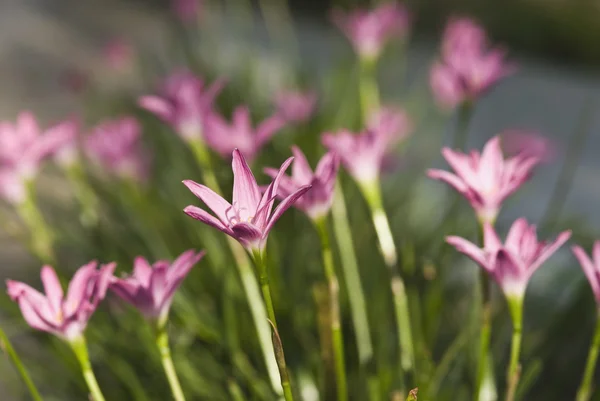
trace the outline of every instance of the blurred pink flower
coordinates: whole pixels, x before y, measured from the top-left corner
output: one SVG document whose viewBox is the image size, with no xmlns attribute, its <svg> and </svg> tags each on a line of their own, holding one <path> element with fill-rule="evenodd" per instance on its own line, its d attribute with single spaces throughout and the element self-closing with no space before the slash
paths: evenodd
<svg viewBox="0 0 600 401">
<path fill-rule="evenodd" d="M 334 191 L 334 187 L 339 167 L 339 157 L 332 152 L 329 152 L 321 158 L 314 172 L 314 174 L 305 156 L 297 146 L 293 146 L 292 150 L 294 157 L 294 163 L 291 176 L 283 175 L 280 179 L 277 195 L 280 200 L 286 198 L 306 185 L 312 186 L 311 190 L 304 195 L 295 202 L 294 206 L 303 211 L 314 221 L 324 217 L 328 214 L 333 202 Z M 265 173 L 275 180 L 280 171 L 273 168 L 266 168 Z"/>
<path fill-rule="evenodd" d="M 593 246 L 592 259 L 587 255 L 582 247 L 578 246 L 573 246 L 572 251 L 578 260 L 584 273 L 586 276 L 592 289 L 594 296 L 598 305 L 600 306 L 600 241 L 595 241 Z"/>
<path fill-rule="evenodd" d="M 64 296 L 62 287 L 54 270 L 49 266 L 44 266 L 41 271 L 41 278 L 46 294 L 44 295 L 26 284 L 7 279 L 8 294 L 12 300 L 18 303 L 25 320 L 32 328 L 51 333 L 67 341 L 74 341 L 81 337 L 87 325 L 99 302 L 104 299 L 107 289 L 115 267 L 115 263 L 103 265 L 97 270 L 98 263 L 94 261 L 83 266 L 76 272 L 69 285 L 66 299 Z"/>
<path fill-rule="evenodd" d="M 120 71 L 128 70 L 134 64 L 135 51 L 131 43 L 124 38 L 120 37 L 111 40 L 105 44 L 102 50 L 102 53 L 107 66 L 113 70 Z"/>
<path fill-rule="evenodd" d="M 134 262 L 133 274 L 125 278 L 112 278 L 110 289 L 125 301 L 129 303 L 139 310 L 145 318 L 155 322 L 161 327 L 166 323 L 171 304 L 176 291 L 191 269 L 204 256 L 205 252 L 196 253 L 193 249 L 182 253 L 174 262 L 164 261 L 158 261 L 151 265 L 142 257 L 137 257 Z"/>
<path fill-rule="evenodd" d="M 205 117 L 212 109 L 213 103 L 216 97 L 223 88 L 225 84 L 224 80 L 218 80 L 207 88 L 200 78 L 187 71 L 181 71 L 173 74 L 164 81 L 159 95 L 141 96 L 137 102 L 141 107 L 151 112 L 168 124 L 187 142 L 203 140 Z"/>
<path fill-rule="evenodd" d="M 367 124 L 368 129 L 377 132 L 381 135 L 391 138 L 392 141 L 399 141 L 407 137 L 412 132 L 412 123 L 409 116 L 403 109 L 396 107 L 382 107 L 372 113 L 369 117 Z"/>
<path fill-rule="evenodd" d="M 464 102 L 474 101 L 498 81 L 513 72 L 515 68 L 504 61 L 505 51 L 501 49 L 488 49 L 487 38 L 483 29 L 470 19 L 453 19 L 449 23 L 444 34 L 442 45 L 441 60 L 435 62 L 432 67 L 430 77 L 430 84 L 434 95 L 439 104 L 446 108 L 453 108 Z"/>
<path fill-rule="evenodd" d="M 507 130 L 500 134 L 502 146 L 508 156 L 515 156 L 520 155 L 524 157 L 534 157 L 545 163 L 549 163 L 555 159 L 557 154 L 557 148 L 555 143 L 550 139 L 535 131 L 517 130 Z"/>
<path fill-rule="evenodd" d="M 221 115 L 215 112 L 210 112 L 206 117 L 205 134 L 206 142 L 210 148 L 219 153 L 222 157 L 227 158 L 231 155 L 234 149 L 239 149 L 251 163 L 266 143 L 270 140 L 272 136 L 284 126 L 285 122 L 283 118 L 276 114 L 264 120 L 253 129 L 249 109 L 245 106 L 239 106 L 234 110 L 231 123 L 227 122 Z"/>
<path fill-rule="evenodd" d="M 120 119 L 105 121 L 96 126 L 92 131 L 85 139 L 84 147 L 86 155 L 94 162 L 105 171 L 125 179 L 132 179 L 136 181 L 143 181 L 147 178 L 148 170 L 146 155 L 143 150 L 140 139 L 141 133 L 141 127 L 135 118 L 131 117 L 124 117 Z"/>
<path fill-rule="evenodd" d="M 506 238 L 505 244 L 502 244 L 492 226 L 487 221 L 484 225 L 484 248 L 481 249 L 472 243 L 460 237 L 452 236 L 447 237 L 447 242 L 477 263 L 491 275 L 500 286 L 507 297 L 522 300 L 529 280 L 538 268 L 562 245 L 571 237 L 571 231 L 564 231 L 553 241 L 548 242 L 544 241 L 538 242 L 535 225 L 529 225 L 525 219 L 521 218 L 513 223 Z"/>
<path fill-rule="evenodd" d="M 66 144 L 71 142 L 76 132 L 60 124 L 43 132 L 31 112 L 20 112 L 15 123 L 7 122 L 0 122 L 0 196 L 10 203 L 17 204 L 23 202 L 26 196 L 26 184 L 35 178 L 43 161 L 63 148 Z"/>
<path fill-rule="evenodd" d="M 315 92 L 284 91 L 278 94 L 275 99 L 278 114 L 285 120 L 295 123 L 300 123 L 309 120 L 313 115 L 315 111 L 317 102 L 317 96 Z"/>
<path fill-rule="evenodd" d="M 358 9 L 346 13 L 338 9 L 334 10 L 332 17 L 334 22 L 344 33 L 348 38 L 354 48 L 356 53 L 362 58 L 369 59 L 374 59 L 378 57 L 386 43 L 388 41 L 394 37 L 403 37 L 408 31 L 410 27 L 410 22 L 409 13 L 402 4 L 392 1 L 383 4 L 372 10 L 362 10 Z"/>
<path fill-rule="evenodd" d="M 183 181 L 190 191 L 201 200 L 212 210 L 216 217 L 196 206 L 188 206 L 183 210 L 187 215 L 219 230 L 239 241 L 249 252 L 258 251 L 263 252 L 270 231 L 282 214 L 310 189 L 310 185 L 302 186 L 288 196 L 280 203 L 272 214 L 271 213 L 275 198 L 278 193 L 281 180 L 286 170 L 292 162 L 293 158 L 287 159 L 282 165 L 276 177 L 261 197 L 259 188 L 253 174 L 240 151 L 236 149 L 233 153 L 232 169 L 234 174 L 233 195 L 233 200 L 231 204 L 209 188 L 190 180 Z"/>
<path fill-rule="evenodd" d="M 202 11 L 203 7 L 203 0 L 171 0 L 171 7 L 174 14 L 179 20 L 185 23 L 193 22 L 198 19 Z"/>
<path fill-rule="evenodd" d="M 430 178 L 443 181 L 450 185 L 466 198 L 474 209 L 480 222 L 494 222 L 501 208 L 503 201 L 517 190 L 530 177 L 532 169 L 539 163 L 539 159 L 532 157 L 517 156 L 504 160 L 500 146 L 500 139 L 496 136 L 488 141 L 481 154 L 473 149 L 469 155 L 446 148 L 442 149 L 442 154 L 453 170 L 454 174 L 442 170 L 430 169 L 427 173 Z"/>
</svg>

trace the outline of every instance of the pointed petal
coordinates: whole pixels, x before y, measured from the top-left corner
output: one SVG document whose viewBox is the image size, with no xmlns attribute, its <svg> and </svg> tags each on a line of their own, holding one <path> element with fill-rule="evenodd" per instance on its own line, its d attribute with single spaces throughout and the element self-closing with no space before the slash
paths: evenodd
<svg viewBox="0 0 600 401">
<path fill-rule="evenodd" d="M 280 183 L 285 174 L 285 172 L 294 159 L 293 157 L 290 157 L 282 164 L 275 178 L 264 193 L 259 204 L 257 212 L 253 220 L 254 224 L 262 230 L 265 228 L 270 216 L 275 197 L 278 195 Z"/>
<path fill-rule="evenodd" d="M 152 267 L 149 262 L 144 258 L 139 256 L 134 259 L 133 278 L 138 281 L 141 286 L 146 289 L 150 286 L 150 280 L 152 273 Z"/>
<path fill-rule="evenodd" d="M 572 251 L 578 260 L 581 267 L 584 273 L 587 278 L 596 299 L 596 300 L 600 301 L 600 270 L 593 260 L 591 260 L 585 252 L 580 246 L 572 246 Z M 596 244 L 600 244 L 600 241 L 596 241 L 595 248 Z"/>
<path fill-rule="evenodd" d="M 53 268 L 47 265 L 42 267 L 41 274 L 41 278 L 48 301 L 50 306 L 55 313 L 58 314 L 62 313 L 62 305 L 64 293 L 60 282 Z"/>
<path fill-rule="evenodd" d="M 149 290 L 152 296 L 154 308 L 158 309 L 158 306 L 163 303 L 165 294 L 167 293 L 167 288 L 168 284 L 167 279 L 167 274 L 169 267 L 168 265 L 161 265 L 157 266 L 155 265 L 152 273 Z"/>
<path fill-rule="evenodd" d="M 476 189 L 482 187 L 481 181 L 476 171 L 478 155 L 478 153 L 474 152 L 470 156 L 453 150 L 449 148 L 445 148 L 441 151 L 443 156 L 459 178 L 469 187 Z"/>
<path fill-rule="evenodd" d="M 480 179 L 488 183 L 488 185 L 499 186 L 504 163 L 504 160 L 500 144 L 500 138 L 496 135 L 486 143 L 482 152 L 478 170 Z"/>
<path fill-rule="evenodd" d="M 569 240 L 572 234 L 570 230 L 567 230 L 560 233 L 556 239 L 545 246 L 538 257 L 529 269 L 532 272 L 536 270 L 553 254 L 567 241 Z"/>
<path fill-rule="evenodd" d="M 455 247 L 458 251 L 469 257 L 487 271 L 491 271 L 492 269 L 485 257 L 484 251 L 469 241 L 463 238 L 456 236 L 446 236 L 446 242 L 451 245 Z"/>
<path fill-rule="evenodd" d="M 300 185 L 307 185 L 311 182 L 313 177 L 313 173 L 311 168 L 304 154 L 300 149 L 300 148 L 294 145 L 292 148 L 292 152 L 294 156 L 294 163 L 292 167 L 292 179 Z"/>
<path fill-rule="evenodd" d="M 592 253 L 593 259 L 594 264 L 599 267 L 598 268 L 599 274 L 600 272 L 600 240 L 594 242 Z"/>
<path fill-rule="evenodd" d="M 140 283 L 136 279 L 132 278 L 128 278 L 120 279 L 115 277 L 111 281 L 109 288 L 113 292 L 124 301 L 129 303 L 135 307 L 139 307 L 137 303 L 137 294 L 141 291 Z"/>
<path fill-rule="evenodd" d="M 173 107 L 164 99 L 158 96 L 141 96 L 138 100 L 138 106 L 154 114 L 163 121 L 168 123 L 172 123 L 173 115 Z"/>
<path fill-rule="evenodd" d="M 233 196 L 232 203 L 235 209 L 237 210 L 242 221 L 248 221 L 257 211 L 261 197 L 259 189 L 255 178 L 250 168 L 239 150 L 235 149 L 233 153 L 232 168 L 234 176 Z"/>
<path fill-rule="evenodd" d="M 217 193 L 205 186 L 197 183 L 191 180 L 184 180 L 183 183 L 192 193 L 206 204 L 224 224 L 228 224 L 227 212 L 231 209 L 232 205 Z"/>
<path fill-rule="evenodd" d="M 64 310 L 66 315 L 72 315 L 80 306 L 85 300 L 90 288 L 94 284 L 92 280 L 95 277 L 97 262 L 93 261 L 78 269 L 69 284 Z"/>
<path fill-rule="evenodd" d="M 28 325 L 35 329 L 54 333 L 56 331 L 56 327 L 45 317 L 40 314 L 41 305 L 36 305 L 32 299 L 25 296 L 18 299 L 18 304 L 22 314 L 24 318 Z"/>
<path fill-rule="evenodd" d="M 195 206 L 190 205 L 183 209 L 184 213 L 191 217 L 217 229 L 229 235 L 233 235 L 232 234 L 231 230 L 227 227 L 219 220 L 202 209 Z"/>
<path fill-rule="evenodd" d="M 314 176 L 318 178 L 321 182 L 326 183 L 331 181 L 335 182 L 339 168 L 340 160 L 339 156 L 333 152 L 327 152 L 321 159 L 316 167 Z"/>
<path fill-rule="evenodd" d="M 300 187 L 292 178 L 286 175 L 282 175 L 279 180 L 278 190 L 276 196 L 280 200 L 288 196 Z M 272 168 L 265 168 L 263 172 L 274 180 L 279 174 L 279 170 Z M 266 204 L 261 198 L 261 203 L 258 210 L 257 215 L 261 214 L 265 209 L 264 205 Z M 263 189 L 263 194 L 268 191 L 272 191 L 272 184 Z"/>
<path fill-rule="evenodd" d="M 167 291 L 163 298 L 163 300 L 157 307 L 162 311 L 170 307 L 173 296 L 189 272 L 200 260 L 205 255 L 204 251 L 197 253 L 193 250 L 189 250 L 177 258 L 173 263 L 167 273 Z"/>
<path fill-rule="evenodd" d="M 10 280 L 6 282 L 10 298 L 18 303 L 25 320 L 32 328 L 45 331 L 51 331 L 55 328 L 50 322 L 55 321 L 57 316 L 50 306 L 46 297 L 35 289 L 24 283 Z"/>
<path fill-rule="evenodd" d="M 433 169 L 428 169 L 427 172 L 427 176 L 432 179 L 439 180 L 445 182 L 452 187 L 462 194 L 468 194 L 468 187 L 466 183 L 458 176 L 451 173 L 443 170 Z"/>
<path fill-rule="evenodd" d="M 484 222 L 484 249 L 489 252 L 495 252 L 499 249 L 502 248 L 502 244 L 494 228 L 489 222 Z"/>
<path fill-rule="evenodd" d="M 518 218 L 512 225 L 507 235 L 505 243 L 505 247 L 516 253 L 520 253 L 522 239 L 529 226 L 525 218 Z"/>
<path fill-rule="evenodd" d="M 285 126 L 285 119 L 278 115 L 274 115 L 261 122 L 256 129 L 256 140 L 259 146 L 263 145 L 267 142 L 280 130 Z"/>
<path fill-rule="evenodd" d="M 268 223 L 266 227 L 263 232 L 263 241 L 266 241 L 269 233 L 272 228 L 277 221 L 289 207 L 290 207 L 303 195 L 313 187 L 309 185 L 300 188 L 295 192 L 286 198 L 278 205 L 273 214 L 269 219 Z"/>
<path fill-rule="evenodd" d="M 105 297 L 113 277 L 114 271 L 116 267 L 116 262 L 101 265 L 99 270 L 96 274 L 96 281 L 94 286 L 94 290 L 90 297 L 91 298 L 90 302 L 93 308 L 95 308 L 101 300 L 102 301 Z"/>
</svg>

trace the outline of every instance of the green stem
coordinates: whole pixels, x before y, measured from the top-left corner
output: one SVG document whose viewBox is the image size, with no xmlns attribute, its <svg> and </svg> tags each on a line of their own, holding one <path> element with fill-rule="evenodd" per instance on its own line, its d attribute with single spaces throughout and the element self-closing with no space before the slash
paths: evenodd
<svg viewBox="0 0 600 401">
<path fill-rule="evenodd" d="M 86 341 L 83 336 L 70 342 L 70 344 L 78 360 L 85 380 L 93 401 L 106 401 L 97 382 L 95 375 L 94 375 L 89 357 Z"/>
<path fill-rule="evenodd" d="M 185 397 L 179 381 L 171 355 L 167 331 L 165 326 L 163 323 L 162 327 L 157 328 L 155 341 L 160 354 L 162 364 L 171 389 L 172 394 L 175 401 L 185 401 Z"/>
<path fill-rule="evenodd" d="M 377 65 L 377 59 L 367 58 L 359 58 L 359 95 L 363 119 L 363 124 L 366 123 L 369 117 L 373 111 L 379 108 L 379 91 L 377 81 L 376 69 Z"/>
<path fill-rule="evenodd" d="M 576 401 L 589 401 L 592 394 L 593 388 L 592 388 L 594 373 L 598 356 L 600 349 L 600 312 L 599 310 L 594 336 L 590 348 L 586 364 L 582 381 L 577 393 Z"/>
<path fill-rule="evenodd" d="M 29 374 L 27 370 L 21 361 L 18 355 L 12 346 L 6 334 L 0 326 L 0 350 L 4 351 L 8 356 L 21 377 L 23 381 L 28 389 L 31 396 L 34 401 L 42 401 L 42 398 Z"/>
<path fill-rule="evenodd" d="M 513 401 L 515 396 L 520 374 L 520 365 L 519 360 L 521 347 L 522 331 L 523 299 L 511 297 L 507 299 L 513 322 L 513 331 L 511 349 L 509 366 L 507 374 L 507 390 L 506 401 Z"/>
<path fill-rule="evenodd" d="M 347 378 L 346 378 L 343 334 L 341 329 L 340 316 L 339 293 L 339 283 L 335 272 L 329 235 L 327 229 L 326 218 L 322 218 L 315 221 L 315 223 L 321 242 L 325 275 L 328 282 L 330 309 L 330 319 L 335 365 L 337 388 L 337 395 L 338 401 L 344 401 L 348 399 Z"/>
<path fill-rule="evenodd" d="M 86 227 L 95 226 L 98 222 L 97 206 L 98 201 L 94 193 L 87 183 L 85 177 L 83 169 L 80 164 L 76 163 L 66 168 L 65 171 L 68 179 L 73 189 L 75 196 L 81 207 L 81 214 L 80 219 L 82 224 Z"/>
<path fill-rule="evenodd" d="M 279 371 L 271 340 L 271 330 L 268 324 L 264 301 L 261 297 L 259 287 L 249 258 L 245 251 L 239 243 L 232 238 L 227 237 L 227 242 L 236 263 L 246 298 L 256 330 L 263 357 L 273 390 L 280 396 L 283 392 L 280 382 Z M 218 181 L 211 166 L 210 155 L 204 144 L 200 140 L 190 144 L 193 153 L 197 162 L 202 170 L 202 179 L 205 184 L 219 194 L 223 194 Z"/>
<path fill-rule="evenodd" d="M 473 108 L 473 104 L 466 102 L 459 106 L 457 113 L 457 117 L 456 128 L 454 137 L 453 142 L 453 149 L 457 150 L 456 149 L 464 151 L 466 146 L 469 132 L 469 124 L 472 116 Z"/>
<path fill-rule="evenodd" d="M 45 221 L 43 216 L 37 205 L 35 193 L 34 183 L 31 181 L 26 184 L 27 193 L 25 200 L 18 206 L 17 210 L 20 216 L 27 226 L 30 232 L 31 238 L 31 247 L 34 254 L 45 263 L 52 264 L 55 260 L 53 248 L 54 237 L 52 231 Z"/>
</svg>

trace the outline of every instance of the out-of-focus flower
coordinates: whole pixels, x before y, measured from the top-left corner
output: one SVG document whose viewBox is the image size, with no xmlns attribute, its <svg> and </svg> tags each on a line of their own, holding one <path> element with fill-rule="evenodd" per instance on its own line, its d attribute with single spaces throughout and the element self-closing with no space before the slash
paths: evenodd
<svg viewBox="0 0 600 401">
<path fill-rule="evenodd" d="M 60 147 L 58 147 L 54 153 L 53 160 L 62 168 L 68 168 L 77 162 L 78 156 L 77 141 L 80 129 L 80 124 L 77 118 L 69 118 L 51 127 L 46 131 L 46 135 L 50 135 L 58 137 L 65 138 Z"/>
<path fill-rule="evenodd" d="M 539 133 L 534 131 L 518 130 L 507 130 L 500 134 L 502 147 L 508 156 L 515 156 L 520 155 L 523 157 L 534 157 L 544 163 L 548 163 L 554 160 L 557 154 L 557 147 L 553 141 Z"/>
<path fill-rule="evenodd" d="M 119 37 L 111 40 L 104 45 L 102 52 L 103 57 L 107 66 L 113 70 L 118 71 L 124 71 L 130 69 L 134 63 L 135 51 L 132 45 L 124 38 Z"/>
<path fill-rule="evenodd" d="M 234 149 L 239 149 L 242 154 L 251 162 L 256 156 L 259 150 L 269 141 L 271 137 L 285 125 L 285 120 L 276 114 L 266 119 L 253 128 L 249 110 L 246 106 L 239 106 L 234 110 L 231 123 L 227 122 L 221 115 L 215 112 L 209 113 L 206 117 L 205 133 L 206 143 L 215 151 L 225 158 L 228 158 L 232 153 Z"/>
<path fill-rule="evenodd" d="M 501 49 L 488 49 L 486 33 L 476 23 L 468 19 L 452 19 L 448 25 L 443 37 L 441 59 L 433 64 L 430 76 L 430 84 L 436 100 L 445 108 L 453 108 L 462 103 L 475 100 L 500 80 L 514 71 L 514 67 L 505 62 L 505 51 Z"/>
<path fill-rule="evenodd" d="M 62 129 L 60 125 L 43 132 L 35 118 L 30 112 L 23 112 L 18 115 L 16 123 L 6 122 L 0 122 L 0 196 L 9 202 L 15 204 L 23 202 L 26 196 L 26 186 L 27 182 L 34 179 L 38 172 L 43 161 L 63 148 L 66 144 L 71 142 L 76 132 L 69 129 Z"/>
<path fill-rule="evenodd" d="M 278 198 L 284 199 L 306 185 L 312 186 L 311 190 L 297 200 L 294 206 L 303 211 L 313 220 L 315 221 L 327 215 L 332 205 L 334 193 L 334 187 L 339 167 L 339 157 L 332 152 L 328 152 L 319 162 L 314 172 L 314 174 L 305 156 L 297 146 L 293 146 L 292 150 L 294 157 L 294 163 L 291 176 L 284 175 L 280 178 L 279 187 L 277 193 Z M 265 173 L 275 180 L 280 171 L 273 168 L 266 168 Z"/>
<path fill-rule="evenodd" d="M 173 74 L 164 81 L 159 95 L 141 96 L 137 102 L 141 107 L 153 113 L 174 129 L 182 139 L 188 142 L 203 140 L 205 118 L 212 109 L 213 102 L 225 84 L 224 80 L 218 80 L 207 88 L 201 79 L 187 71 L 181 71 Z"/>
<path fill-rule="evenodd" d="M 98 263 L 94 261 L 83 266 L 76 272 L 69 285 L 66 298 L 64 296 L 62 287 L 54 270 L 49 266 L 44 266 L 41 271 L 41 277 L 45 292 L 45 296 L 25 283 L 7 280 L 8 294 L 12 300 L 18 303 L 24 318 L 29 325 L 33 328 L 51 333 L 67 341 L 74 341 L 81 337 L 87 325 L 99 302 L 104 298 L 115 267 L 115 263 L 103 265 L 97 270 Z"/>
<path fill-rule="evenodd" d="M 125 179 L 132 179 L 136 181 L 145 181 L 148 171 L 146 156 L 143 151 L 140 140 L 141 130 L 139 123 L 132 117 L 124 117 L 119 119 L 106 121 L 99 124 L 92 131 L 85 139 L 84 147 L 86 155 L 101 168 L 110 173 Z"/>
<path fill-rule="evenodd" d="M 206 252 L 197 252 L 189 250 L 181 254 L 174 262 L 164 261 L 157 261 L 152 265 L 142 257 L 137 257 L 134 262 L 133 274 L 125 278 L 112 278 L 110 289 L 115 292 L 118 296 L 138 309 L 145 318 L 156 323 L 161 327 L 166 323 L 171 304 L 176 291 L 193 266 L 197 264 Z"/>
<path fill-rule="evenodd" d="M 285 120 L 295 123 L 300 123 L 309 120 L 314 114 L 317 102 L 317 96 L 315 92 L 284 91 L 276 95 L 275 100 L 278 114 Z"/>
<path fill-rule="evenodd" d="M 173 13 L 181 22 L 188 23 L 192 22 L 198 19 L 202 12 L 203 6 L 203 0 L 171 0 L 171 6 Z"/>
<path fill-rule="evenodd" d="M 501 208 L 503 201 L 517 190 L 524 182 L 528 180 L 534 167 L 540 162 L 536 157 L 527 157 L 520 155 L 504 160 L 500 146 L 500 139 L 496 136 L 488 141 L 481 154 L 473 149 L 469 155 L 446 148 L 442 149 L 442 154 L 455 173 L 430 168 L 427 173 L 430 178 L 443 181 L 450 185 L 466 198 L 474 209 L 480 222 L 494 222 Z"/>
<path fill-rule="evenodd" d="M 340 10 L 334 10 L 333 15 L 333 21 L 344 33 L 348 38 L 354 48 L 356 53 L 362 58 L 367 59 L 374 59 L 378 57 L 386 43 L 394 37 L 403 37 L 408 31 L 410 27 L 410 22 L 409 13 L 402 4 L 395 2 L 387 2 L 372 10 L 356 10 L 346 13 Z"/>
<path fill-rule="evenodd" d="M 402 109 L 394 107 L 383 107 L 371 113 L 367 122 L 367 128 L 389 138 L 393 142 L 402 140 L 410 134 L 412 130 L 412 123 L 407 113 Z"/>
<path fill-rule="evenodd" d="M 196 206 L 188 206 L 183 210 L 189 216 L 221 231 L 239 241 L 249 252 L 258 251 L 263 252 L 270 231 L 275 223 L 287 209 L 311 188 L 309 185 L 301 187 L 284 199 L 271 214 L 274 202 L 282 177 L 294 158 L 287 159 L 282 165 L 278 173 L 261 198 L 259 187 L 249 167 L 240 151 L 236 149 L 233 153 L 232 169 L 234 175 L 233 200 L 231 204 L 209 188 L 190 180 L 183 181 L 190 191 L 199 198 L 212 210 L 216 217 Z"/>
<path fill-rule="evenodd" d="M 507 297 L 521 300 L 524 296 L 528 281 L 538 268 L 562 245 L 570 238 L 572 232 L 568 231 L 561 232 L 554 241 L 548 242 L 544 241 L 538 242 L 535 225 L 529 225 L 525 219 L 521 218 L 513 223 L 506 238 L 505 244 L 502 244 L 491 224 L 485 222 L 484 227 L 484 248 L 480 249 L 472 243 L 460 237 L 453 236 L 447 237 L 447 242 L 453 246 L 460 252 L 471 258 L 490 274 L 500 286 Z"/>
<path fill-rule="evenodd" d="M 592 253 L 592 259 L 587 255 L 582 247 L 573 245 L 572 250 L 579 262 L 583 271 L 587 278 L 591 287 L 597 303 L 600 307 L 600 241 L 595 241 Z"/>
</svg>

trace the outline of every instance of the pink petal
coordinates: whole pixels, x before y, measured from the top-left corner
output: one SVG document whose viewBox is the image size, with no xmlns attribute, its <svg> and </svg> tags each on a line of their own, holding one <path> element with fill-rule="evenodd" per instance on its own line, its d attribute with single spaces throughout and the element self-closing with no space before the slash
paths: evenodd
<svg viewBox="0 0 600 401">
<path fill-rule="evenodd" d="M 152 296 L 154 306 L 156 307 L 162 303 L 167 292 L 167 286 L 168 284 L 167 279 L 168 265 L 162 265 L 160 266 L 154 266 L 151 277 L 149 290 Z"/>
<path fill-rule="evenodd" d="M 451 245 L 455 247 L 458 251 L 464 254 L 470 258 L 478 264 L 487 271 L 491 271 L 491 267 L 487 261 L 485 257 L 484 251 L 469 241 L 463 238 L 456 236 L 446 236 L 446 242 Z"/>
<path fill-rule="evenodd" d="M 502 243 L 493 227 L 489 222 L 485 222 L 483 230 L 484 232 L 484 249 L 489 252 L 495 252 L 502 247 Z"/>
<path fill-rule="evenodd" d="M 256 129 L 256 140 L 259 146 L 261 146 L 270 140 L 272 136 L 285 126 L 285 119 L 278 115 L 274 115 L 261 122 Z"/>
<path fill-rule="evenodd" d="M 567 230 L 560 233 L 557 238 L 546 246 L 544 248 L 538 257 L 530 267 L 530 271 L 535 271 L 553 254 L 567 241 L 569 240 L 572 234 L 570 230 Z"/>
<path fill-rule="evenodd" d="M 280 182 L 285 173 L 285 172 L 294 159 L 293 157 L 290 157 L 282 164 L 277 175 L 273 181 L 269 186 L 263 195 L 258 207 L 258 210 L 253 220 L 255 225 L 263 230 L 265 229 L 268 220 L 271 212 L 275 197 L 278 194 Z"/>
<path fill-rule="evenodd" d="M 235 149 L 233 153 L 232 168 L 234 176 L 233 197 L 233 207 L 237 210 L 242 221 L 247 221 L 254 216 L 258 208 L 261 198 L 259 188 L 252 172 L 243 156 L 239 150 Z"/>
<path fill-rule="evenodd" d="M 312 181 L 313 173 L 311 168 L 303 152 L 298 147 L 294 145 L 292 148 L 292 152 L 294 156 L 295 161 L 292 167 L 292 176 L 295 182 L 301 185 L 308 185 Z"/>
<path fill-rule="evenodd" d="M 158 96 L 148 95 L 150 96 L 141 96 L 138 100 L 138 105 L 142 108 L 154 114 L 158 117 L 165 122 L 170 123 L 172 122 L 173 114 L 173 109 L 171 105 L 164 99 Z"/>
<path fill-rule="evenodd" d="M 228 202 L 225 199 L 209 188 L 203 185 L 197 183 L 191 180 L 184 180 L 183 183 L 190 191 L 207 205 L 224 224 L 228 224 L 227 212 L 232 209 L 232 205 Z"/>
<path fill-rule="evenodd" d="M 456 175 L 462 179 L 466 184 L 468 186 L 472 188 L 477 188 L 481 187 L 481 180 L 474 170 L 473 156 L 469 156 L 452 150 L 448 148 L 444 148 L 442 151 L 443 156 L 454 171 Z"/>
<path fill-rule="evenodd" d="M 600 276 L 598 267 L 587 255 L 583 249 L 579 246 L 572 246 L 572 251 L 578 260 L 580 264 L 582 269 L 588 280 L 593 292 L 596 299 L 600 302 Z M 596 244 L 600 244 L 600 241 L 596 241 L 594 248 L 596 248 Z"/>
<path fill-rule="evenodd" d="M 116 267 L 116 262 L 106 264 L 102 265 L 97 273 L 96 278 L 96 282 L 94 288 L 94 292 L 91 296 L 91 303 L 94 309 L 100 301 L 104 299 L 113 277 L 114 271 Z"/>
<path fill-rule="evenodd" d="M 35 305 L 29 297 L 23 296 L 18 299 L 18 303 L 22 314 L 24 318 L 28 325 L 35 329 L 50 332 L 55 332 L 56 327 L 49 322 L 48 319 L 42 316 L 39 311 L 40 309 L 40 305 Z"/>
<path fill-rule="evenodd" d="M 263 232 L 263 240 L 266 240 L 270 231 L 276 222 L 283 214 L 286 210 L 290 207 L 303 195 L 313 187 L 311 185 L 302 187 L 292 194 L 286 198 L 278 205 L 273 214 L 269 219 L 268 223 L 266 227 Z"/>
<path fill-rule="evenodd" d="M 217 229 L 229 235 L 233 235 L 232 234 L 231 230 L 227 227 L 219 220 L 202 209 L 195 206 L 190 205 L 183 210 L 185 214 L 191 217 Z"/>
<path fill-rule="evenodd" d="M 60 282 L 53 268 L 47 265 L 42 267 L 41 274 L 41 278 L 48 301 L 49 304 L 52 309 L 57 315 L 62 314 L 62 305 L 64 293 Z"/>
<path fill-rule="evenodd" d="M 254 247 L 258 245 L 257 243 L 261 240 L 263 234 L 258 227 L 250 223 L 242 222 L 243 223 L 236 224 L 231 227 L 233 234 L 232 236 L 240 242 L 246 247 Z"/>
<path fill-rule="evenodd" d="M 464 181 L 458 176 L 446 171 L 442 170 L 433 169 L 429 169 L 427 172 L 427 176 L 433 179 L 443 181 L 455 189 L 462 194 L 467 194 L 469 189 Z"/>
<path fill-rule="evenodd" d="M 500 182 L 501 174 L 504 164 L 504 160 L 500 144 L 500 138 L 496 135 L 487 142 L 483 149 L 479 166 L 480 179 L 488 183 L 488 186 L 495 185 Z"/>
<path fill-rule="evenodd" d="M 84 301 L 92 284 L 92 278 L 94 278 L 96 274 L 97 261 L 93 261 L 78 269 L 69 284 L 64 308 L 66 315 L 71 315 L 77 310 Z"/>
<path fill-rule="evenodd" d="M 592 252 L 593 259 L 594 263 L 598 266 L 600 266 L 600 245 L 600 241 L 595 241 Z M 598 269 L 599 273 L 600 271 L 600 267 Z"/>
<path fill-rule="evenodd" d="M 524 218 L 518 218 L 512 225 L 507 235 L 505 242 L 505 247 L 513 252 L 520 252 L 522 239 L 529 226 L 527 222 Z"/>
<path fill-rule="evenodd" d="M 511 296 L 523 297 L 526 289 L 527 283 L 533 271 L 528 271 L 526 266 L 521 263 L 512 253 L 504 249 L 500 249 L 496 254 L 493 261 L 493 272 L 494 277 L 503 290 L 506 295 Z"/>
<path fill-rule="evenodd" d="M 150 284 L 150 279 L 152 275 L 152 267 L 149 263 L 144 257 L 139 256 L 134 259 L 133 278 L 140 283 L 142 287 L 147 289 Z"/>
<path fill-rule="evenodd" d="M 113 278 L 110 284 L 109 289 L 125 301 L 137 307 L 139 307 L 137 303 L 137 296 L 141 288 L 139 283 L 137 280 L 130 278 L 123 279 Z"/>
</svg>

